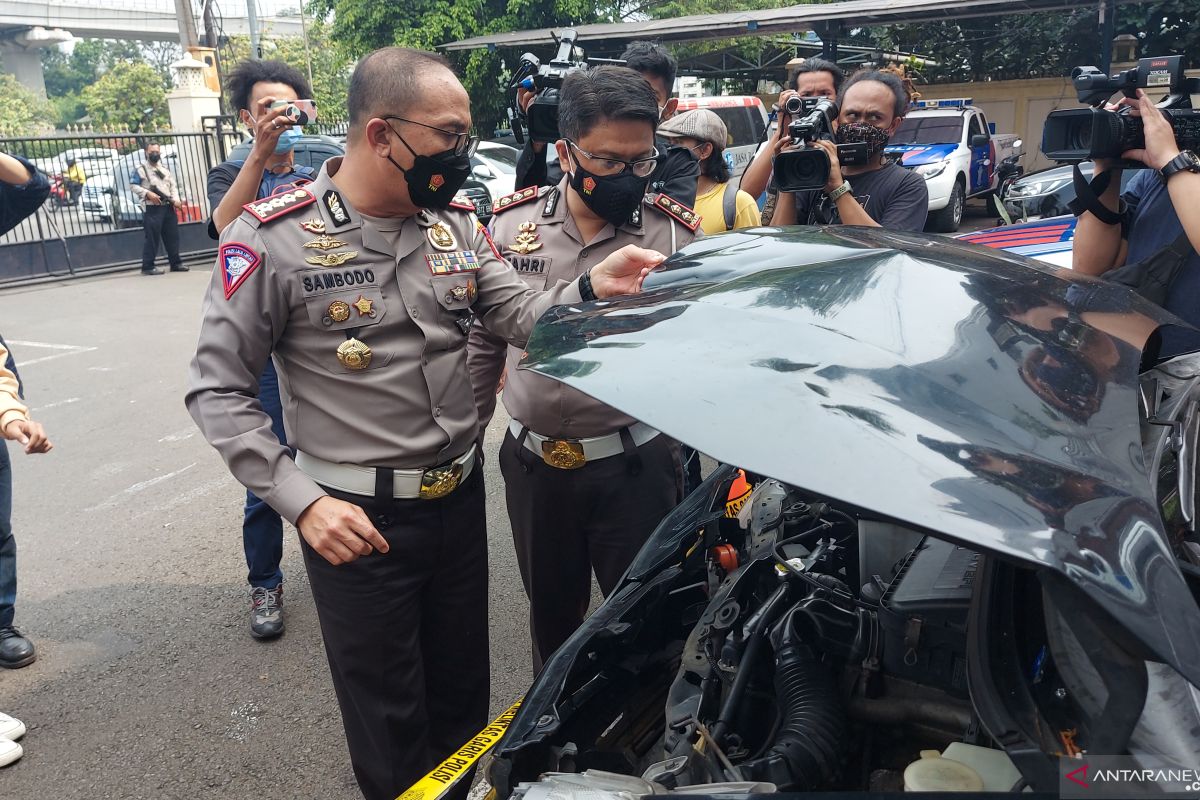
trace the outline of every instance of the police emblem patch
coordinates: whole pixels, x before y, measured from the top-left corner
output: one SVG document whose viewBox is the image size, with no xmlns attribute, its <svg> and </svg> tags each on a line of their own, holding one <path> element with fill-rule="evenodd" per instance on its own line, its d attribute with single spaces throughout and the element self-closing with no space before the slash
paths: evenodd
<svg viewBox="0 0 1200 800">
<path fill-rule="evenodd" d="M 468 250 L 442 253 L 426 254 L 425 258 L 432 274 L 439 275 L 455 273 L 477 271 L 480 267 L 475 252 Z"/>
<path fill-rule="evenodd" d="M 257 268 L 261 263 L 261 258 L 258 253 L 247 245 L 239 242 L 229 242 L 221 246 L 219 250 L 218 262 L 222 272 L 223 283 L 226 300 L 230 299 L 236 291 Z"/>
</svg>

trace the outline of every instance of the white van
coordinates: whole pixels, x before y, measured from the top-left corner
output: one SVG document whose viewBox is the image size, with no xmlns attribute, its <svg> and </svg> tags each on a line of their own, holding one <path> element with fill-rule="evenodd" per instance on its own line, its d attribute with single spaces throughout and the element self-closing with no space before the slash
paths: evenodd
<svg viewBox="0 0 1200 800">
<path fill-rule="evenodd" d="M 741 172 L 752 159 L 767 129 L 768 115 L 761 100 L 755 96 L 712 96 L 679 100 L 677 113 L 700 108 L 709 109 L 718 115 L 726 125 L 729 137 L 725 151 L 725 158 L 735 179 L 740 178 Z"/>
</svg>

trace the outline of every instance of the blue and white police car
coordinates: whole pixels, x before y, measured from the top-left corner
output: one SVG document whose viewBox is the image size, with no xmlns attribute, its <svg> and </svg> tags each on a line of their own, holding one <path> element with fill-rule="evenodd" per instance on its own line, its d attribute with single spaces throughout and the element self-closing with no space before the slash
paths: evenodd
<svg viewBox="0 0 1200 800">
<path fill-rule="evenodd" d="M 973 197 L 991 197 L 997 188 L 997 169 L 1003 159 L 1015 153 L 1021 145 L 1016 134 L 996 134 L 982 109 L 974 106 L 971 98 L 919 100 L 892 137 L 886 153 L 903 167 L 915 170 L 925 178 L 929 194 L 928 231 L 953 232 L 960 226 L 966 200 Z"/>
</svg>

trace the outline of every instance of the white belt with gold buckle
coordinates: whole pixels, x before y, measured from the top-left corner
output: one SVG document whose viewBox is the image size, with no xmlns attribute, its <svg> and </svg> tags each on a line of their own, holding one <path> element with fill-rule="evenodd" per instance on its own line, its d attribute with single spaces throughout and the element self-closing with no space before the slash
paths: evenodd
<svg viewBox="0 0 1200 800">
<path fill-rule="evenodd" d="M 476 445 L 472 445 L 462 456 L 445 465 L 429 469 L 395 469 L 393 476 L 393 498 L 398 499 L 436 499 L 450 493 L 469 477 L 476 463 Z M 298 450 L 294 461 L 299 469 L 319 484 L 339 491 L 371 497 L 375 496 L 376 468 L 333 463 Z"/>
<path fill-rule="evenodd" d="M 541 435 L 528 429 L 524 441 L 524 447 L 550 465 L 563 469 L 575 469 L 589 462 L 624 453 L 620 432 L 597 437 L 578 439 L 558 439 Z M 660 431 L 640 422 L 636 422 L 628 427 L 634 446 L 641 446 L 659 435 Z M 523 426 L 518 420 L 511 420 L 509 427 L 510 433 L 520 441 Z"/>
</svg>

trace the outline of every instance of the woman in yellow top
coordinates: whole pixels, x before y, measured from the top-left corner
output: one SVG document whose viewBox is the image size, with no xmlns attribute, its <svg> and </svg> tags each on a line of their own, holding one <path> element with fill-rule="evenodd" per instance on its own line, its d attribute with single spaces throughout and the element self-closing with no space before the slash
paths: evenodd
<svg viewBox="0 0 1200 800">
<path fill-rule="evenodd" d="M 698 179 L 695 210 L 702 218 L 701 226 L 706 235 L 742 228 L 760 225 L 760 213 L 754 198 L 730 182 L 730 170 L 723 155 L 728 139 L 727 128 L 718 115 L 707 109 L 695 109 L 673 116 L 659 126 L 658 134 L 672 144 L 690 149 L 700 161 L 701 173 Z"/>
</svg>

